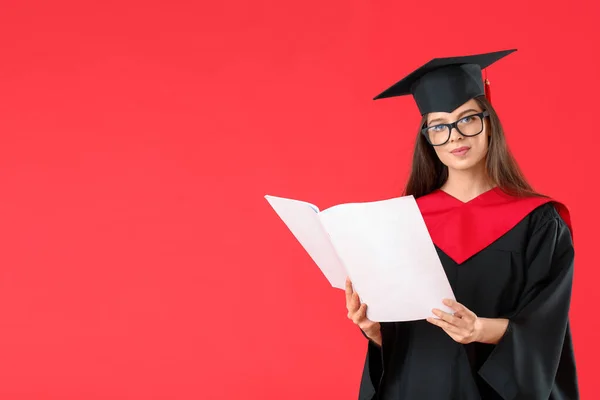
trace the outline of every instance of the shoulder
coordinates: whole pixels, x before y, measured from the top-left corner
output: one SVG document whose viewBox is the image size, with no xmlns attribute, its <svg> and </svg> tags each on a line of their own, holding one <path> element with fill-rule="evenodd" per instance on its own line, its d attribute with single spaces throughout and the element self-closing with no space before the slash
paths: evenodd
<svg viewBox="0 0 600 400">
<path fill-rule="evenodd" d="M 456 202 L 452 201 L 449 201 L 449 196 L 442 191 L 438 189 L 431 192 L 415 198 L 417 204 L 420 210 L 423 214 L 436 213 L 442 212 L 453 208 L 456 206 Z"/>
<path fill-rule="evenodd" d="M 437 209 L 441 204 L 438 200 L 438 196 L 435 195 L 435 191 L 415 198 L 415 200 L 422 214 L 426 214 Z"/>
<path fill-rule="evenodd" d="M 571 220 L 569 210 L 565 203 L 548 194 L 533 191 L 523 194 L 518 194 L 498 188 L 497 192 L 498 196 L 498 203 L 506 205 L 511 210 L 517 210 L 517 212 L 521 212 L 528 222 L 536 226 L 541 226 L 553 222 L 570 227 Z"/>
<path fill-rule="evenodd" d="M 555 257 L 560 258 L 565 260 L 573 258 L 575 249 L 574 246 L 574 238 L 567 209 L 565 205 L 554 200 L 551 200 L 546 203 L 538 207 L 531 212 L 528 217 L 526 246 L 528 257 L 532 260 L 538 257 L 551 254 Z"/>
<path fill-rule="evenodd" d="M 537 232 L 545 227 L 555 229 L 561 231 L 571 231 L 570 215 L 566 205 L 562 203 L 549 198 L 547 202 L 535 208 L 528 216 L 531 233 Z"/>
<path fill-rule="evenodd" d="M 427 202 L 434 198 L 439 194 L 440 190 L 434 190 L 432 191 L 419 196 L 413 196 L 417 202 Z"/>
<path fill-rule="evenodd" d="M 532 211 L 529 215 L 531 221 L 537 225 L 540 224 L 542 225 L 552 220 L 557 220 L 561 219 L 559 214 L 554 203 L 550 199 L 549 201 L 539 206 Z"/>
</svg>

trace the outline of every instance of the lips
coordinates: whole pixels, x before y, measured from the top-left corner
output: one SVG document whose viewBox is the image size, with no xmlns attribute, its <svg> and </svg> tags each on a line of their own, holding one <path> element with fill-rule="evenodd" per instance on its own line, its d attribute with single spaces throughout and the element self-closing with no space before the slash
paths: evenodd
<svg viewBox="0 0 600 400">
<path fill-rule="evenodd" d="M 463 146 L 456 149 L 452 150 L 452 153 L 455 154 L 463 154 L 467 152 L 467 151 L 471 148 L 467 146 Z"/>
</svg>

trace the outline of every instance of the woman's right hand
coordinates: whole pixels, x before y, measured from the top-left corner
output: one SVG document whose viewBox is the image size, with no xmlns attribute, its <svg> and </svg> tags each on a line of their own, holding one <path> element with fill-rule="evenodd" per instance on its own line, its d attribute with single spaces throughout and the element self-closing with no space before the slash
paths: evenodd
<svg viewBox="0 0 600 400">
<path fill-rule="evenodd" d="M 367 319 L 366 315 L 367 305 L 365 304 L 360 305 L 359 295 L 353 290 L 352 284 L 349 278 L 346 278 L 345 290 L 346 294 L 346 305 L 348 312 L 348 318 L 354 322 L 364 333 L 368 338 L 380 346 L 382 343 L 382 338 L 380 328 L 380 324 Z"/>
</svg>

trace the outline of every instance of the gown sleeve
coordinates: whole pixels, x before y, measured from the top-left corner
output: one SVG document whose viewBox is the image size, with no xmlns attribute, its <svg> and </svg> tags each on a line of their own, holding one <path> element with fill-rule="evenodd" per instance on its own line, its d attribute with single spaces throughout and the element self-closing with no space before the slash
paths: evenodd
<svg viewBox="0 0 600 400">
<path fill-rule="evenodd" d="M 574 400 L 579 399 L 574 373 L 575 367 L 569 327 L 569 314 L 574 264 L 574 249 L 570 230 L 557 213 L 540 225 L 531 236 L 525 252 L 526 284 L 515 311 L 506 317 L 509 321 L 507 330 L 479 371 L 479 375 L 505 400 L 534 399 L 548 399 L 555 385 L 560 385 L 562 377 L 568 377 L 565 385 L 553 393 L 565 399 Z"/>
<path fill-rule="evenodd" d="M 367 353 L 363 370 L 359 392 L 359 400 L 370 400 L 374 399 L 377 392 L 377 385 L 382 375 L 383 369 L 381 358 L 381 350 L 379 346 L 370 340 L 369 339 Z"/>
<path fill-rule="evenodd" d="M 359 392 L 359 400 L 371 400 L 376 398 L 377 391 L 384 372 L 385 356 L 382 348 L 374 342 L 361 330 L 368 342 L 367 351 Z M 383 346 L 392 345 L 396 331 L 394 323 L 386 322 L 380 322 Z"/>
</svg>

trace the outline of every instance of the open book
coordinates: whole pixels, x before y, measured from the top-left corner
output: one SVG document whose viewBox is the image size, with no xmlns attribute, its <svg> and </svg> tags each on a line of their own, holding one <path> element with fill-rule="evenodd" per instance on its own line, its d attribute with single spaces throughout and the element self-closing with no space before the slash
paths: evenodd
<svg viewBox="0 0 600 400">
<path fill-rule="evenodd" d="M 350 277 L 354 290 L 358 293 L 362 303 L 367 303 L 367 318 L 379 322 L 418 320 L 432 316 L 432 307 L 452 312 L 441 303 L 444 298 L 455 299 L 454 295 L 414 197 L 406 196 L 371 202 L 340 204 L 321 211 L 315 205 L 302 201 L 267 195 L 266 199 L 285 224 L 311 257 L 334 288 L 344 289 L 346 276 Z"/>
</svg>

